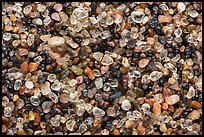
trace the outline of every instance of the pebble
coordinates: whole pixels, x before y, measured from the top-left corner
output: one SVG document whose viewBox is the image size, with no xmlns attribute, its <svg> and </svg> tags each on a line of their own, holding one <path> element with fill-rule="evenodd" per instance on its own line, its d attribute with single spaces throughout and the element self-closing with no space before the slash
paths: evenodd
<svg viewBox="0 0 204 137">
<path fill-rule="evenodd" d="M 155 42 L 154 38 L 150 37 L 147 37 L 147 43 L 151 45 L 153 45 Z"/>
<path fill-rule="evenodd" d="M 63 7 L 62 4 L 55 4 L 53 7 L 54 10 L 60 12 L 61 11 Z"/>
<path fill-rule="evenodd" d="M 179 102 L 180 98 L 178 95 L 175 94 L 170 96 L 166 99 L 168 104 L 169 105 L 173 105 Z"/>
<path fill-rule="evenodd" d="M 176 80 L 175 79 L 171 77 L 171 78 L 168 79 L 168 83 L 172 85 L 176 83 Z"/>
<path fill-rule="evenodd" d="M 29 64 L 28 68 L 30 72 L 33 72 L 37 70 L 39 65 L 39 63 L 33 62 L 29 63 Z"/>
<path fill-rule="evenodd" d="M 25 87 L 29 89 L 31 89 L 35 86 L 34 85 L 32 81 L 26 81 L 25 83 Z"/>
<path fill-rule="evenodd" d="M 32 20 L 32 23 L 36 25 L 43 25 L 43 21 L 39 18 L 36 18 Z"/>
<path fill-rule="evenodd" d="M 102 78 L 96 78 L 94 82 L 95 85 L 97 89 L 99 89 L 103 88 L 103 82 Z"/>
<path fill-rule="evenodd" d="M 166 133 L 167 131 L 167 129 L 166 124 L 161 124 L 159 129 L 160 129 L 161 132 Z"/>
<path fill-rule="evenodd" d="M 141 59 L 138 64 L 139 64 L 140 69 L 141 68 L 144 68 L 148 65 L 149 61 L 148 59 Z"/>
<path fill-rule="evenodd" d="M 72 65 L 70 69 L 77 75 L 81 75 L 83 72 L 83 68 L 82 70 L 79 66 L 73 65 L 73 67 Z"/>
<path fill-rule="evenodd" d="M 64 44 L 65 44 L 65 39 L 62 37 L 56 36 L 54 36 L 49 39 L 48 40 L 48 45 L 53 46 L 60 46 Z"/>
<path fill-rule="evenodd" d="M 193 110 L 193 111 L 189 113 L 187 117 L 192 120 L 196 120 L 200 118 L 200 112 L 196 110 Z"/>
<path fill-rule="evenodd" d="M 60 17 L 58 13 L 55 12 L 51 14 L 51 18 L 56 21 L 61 21 Z"/>
<path fill-rule="evenodd" d="M 28 73 L 29 69 L 28 68 L 28 64 L 25 60 L 20 66 L 20 71 L 25 74 Z"/>
<path fill-rule="evenodd" d="M 179 2 L 177 5 L 178 12 L 181 13 L 184 11 L 185 11 L 186 7 L 186 6 L 183 2 Z"/>
<path fill-rule="evenodd" d="M 161 23 L 168 23 L 172 21 L 172 16 L 170 15 L 159 15 L 158 18 L 158 22 Z"/>
<path fill-rule="evenodd" d="M 158 71 L 154 71 L 150 74 L 150 78 L 152 81 L 156 81 L 160 79 L 163 75 L 163 73 Z"/>
<path fill-rule="evenodd" d="M 125 57 L 123 57 L 122 60 L 122 65 L 125 67 L 129 67 L 130 65 L 130 64 L 127 58 Z"/>
<path fill-rule="evenodd" d="M 95 79 L 95 76 L 92 70 L 87 66 L 85 70 L 84 69 L 84 73 L 92 80 Z"/>
<path fill-rule="evenodd" d="M 108 65 L 106 66 L 113 64 L 114 60 L 108 55 L 106 53 L 103 57 L 103 58 L 101 62 L 103 65 Z"/>
<path fill-rule="evenodd" d="M 127 111 L 131 108 L 131 104 L 129 100 L 124 100 L 121 105 L 121 108 L 126 111 Z"/>
<path fill-rule="evenodd" d="M 72 120 L 68 120 L 66 123 L 66 127 L 69 131 L 73 131 L 74 127 L 76 123 L 76 121 Z"/>
<path fill-rule="evenodd" d="M 53 104 L 53 102 L 51 101 L 44 101 L 42 104 L 42 109 L 44 113 L 49 113 L 51 111 Z"/>
<path fill-rule="evenodd" d="M 175 112 L 174 112 L 172 117 L 173 119 L 177 119 L 181 117 L 184 112 L 184 109 L 182 108 L 177 109 Z"/>
<path fill-rule="evenodd" d="M 99 52 L 94 52 L 93 54 L 93 58 L 98 61 L 101 61 L 103 57 L 103 53 Z"/>
<path fill-rule="evenodd" d="M 155 102 L 153 106 L 153 113 L 157 116 L 161 114 L 161 107 L 160 103 Z"/>
<path fill-rule="evenodd" d="M 43 95 L 48 95 L 51 91 L 50 86 L 50 82 L 47 82 L 47 81 L 43 84 L 41 84 L 40 88 Z"/>
<path fill-rule="evenodd" d="M 193 98 L 195 95 L 195 90 L 193 86 L 191 86 L 188 91 L 186 97 L 189 99 Z"/>
<path fill-rule="evenodd" d="M 191 101 L 189 105 L 189 106 L 193 108 L 198 109 L 202 108 L 202 106 L 200 102 L 196 101 Z"/>
<path fill-rule="evenodd" d="M 21 128 L 17 131 L 17 135 L 26 135 L 25 131 L 23 131 L 25 130 Z"/>
<path fill-rule="evenodd" d="M 133 11 L 131 14 L 131 16 L 132 20 L 136 23 L 141 23 L 142 22 L 145 15 L 143 12 L 139 11 Z"/>
</svg>

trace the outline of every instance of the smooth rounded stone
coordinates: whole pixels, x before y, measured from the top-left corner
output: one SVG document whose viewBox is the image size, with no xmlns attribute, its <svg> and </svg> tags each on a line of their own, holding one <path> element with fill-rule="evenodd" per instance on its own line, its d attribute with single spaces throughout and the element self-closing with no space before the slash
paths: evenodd
<svg viewBox="0 0 204 137">
<path fill-rule="evenodd" d="M 105 129 L 101 131 L 101 135 L 109 135 L 110 131 L 109 133 L 109 130 Z"/>
<path fill-rule="evenodd" d="M 131 108 L 131 104 L 129 99 L 128 101 L 127 99 L 123 101 L 121 105 L 121 108 L 126 111 L 127 111 Z"/>
<path fill-rule="evenodd" d="M 102 117 L 106 114 L 105 111 L 97 107 L 94 107 L 92 111 L 93 111 L 93 115 L 95 116 L 98 115 Z"/>
<path fill-rule="evenodd" d="M 190 107 L 198 109 L 202 108 L 202 106 L 200 102 L 196 101 L 191 101 L 189 105 Z"/>
<path fill-rule="evenodd" d="M 29 113 L 28 117 L 30 121 L 33 121 L 35 119 L 35 115 L 34 115 L 33 111 L 29 111 Z"/>
<path fill-rule="evenodd" d="M 88 13 L 87 10 L 84 9 L 84 8 L 78 7 L 80 8 L 75 8 L 72 13 L 72 15 L 75 19 L 80 20 L 85 18 L 88 17 Z"/>
<path fill-rule="evenodd" d="M 48 16 L 47 15 L 43 21 L 44 25 L 46 25 L 50 24 L 52 20 L 50 20 L 52 19 Z"/>
<path fill-rule="evenodd" d="M 158 22 L 161 23 L 168 23 L 172 21 L 172 16 L 170 15 L 159 15 L 158 18 Z"/>
<path fill-rule="evenodd" d="M 41 12 L 45 11 L 46 7 L 46 6 L 41 4 L 37 4 L 37 9 L 40 13 Z"/>
<path fill-rule="evenodd" d="M 83 123 L 83 125 L 82 123 L 79 127 L 79 132 L 83 134 L 84 133 L 86 132 L 88 128 L 87 129 L 87 125 Z"/>
<path fill-rule="evenodd" d="M 80 75 L 83 74 L 83 69 L 79 68 L 81 67 L 75 65 L 71 66 L 70 70 L 71 69 L 76 75 Z"/>
<path fill-rule="evenodd" d="M 97 89 L 99 89 L 103 88 L 103 82 L 102 78 L 96 78 L 94 82 L 95 85 Z"/>
<path fill-rule="evenodd" d="M 23 8 L 23 13 L 26 15 L 30 13 L 31 13 L 32 9 L 32 6 L 30 5 L 28 5 Z"/>
<path fill-rule="evenodd" d="M 103 90 L 105 91 L 109 91 L 110 89 L 110 83 L 105 83 L 103 86 Z"/>
<path fill-rule="evenodd" d="M 149 112 L 150 110 L 150 105 L 146 103 L 141 106 L 141 110 L 145 113 Z"/>
<path fill-rule="evenodd" d="M 187 117 L 192 120 L 194 121 L 195 120 L 199 119 L 201 115 L 199 111 L 195 110 L 194 110 L 190 113 L 189 113 Z"/>
<path fill-rule="evenodd" d="M 150 80 L 155 81 L 159 80 L 163 75 L 163 73 L 158 71 L 153 71 L 150 75 Z"/>
<path fill-rule="evenodd" d="M 180 98 L 178 95 L 175 94 L 170 96 L 166 99 L 168 104 L 169 105 L 173 105 L 179 102 Z"/>
<path fill-rule="evenodd" d="M 16 103 L 16 108 L 19 109 L 23 108 L 24 104 L 25 104 L 23 98 L 22 100 L 21 98 L 17 100 Z"/>
<path fill-rule="evenodd" d="M 59 95 L 59 99 L 61 103 L 68 103 L 69 101 L 69 94 L 67 93 L 62 93 Z"/>
<path fill-rule="evenodd" d="M 183 2 L 179 2 L 177 5 L 177 9 L 179 13 L 182 13 L 184 10 L 185 12 L 186 6 Z"/>
<path fill-rule="evenodd" d="M 12 109 L 9 107 L 5 107 L 4 110 L 4 116 L 7 117 L 11 117 L 12 113 Z"/>
<path fill-rule="evenodd" d="M 69 131 L 73 131 L 74 127 L 76 123 L 76 121 L 74 120 L 68 120 L 66 123 L 66 127 Z"/>
<path fill-rule="evenodd" d="M 94 52 L 93 54 L 93 58 L 98 61 L 101 61 L 103 57 L 103 53 L 99 52 Z"/>
<path fill-rule="evenodd" d="M 39 18 L 36 18 L 32 20 L 32 23 L 36 25 L 43 25 L 43 21 Z"/>
<path fill-rule="evenodd" d="M 131 16 L 132 20 L 136 23 L 141 23 L 142 22 L 145 15 L 143 12 L 139 11 L 133 11 L 131 14 Z"/>
<path fill-rule="evenodd" d="M 110 107 L 106 110 L 107 116 L 112 116 L 113 118 L 116 114 L 116 111 L 114 107 Z"/>
<path fill-rule="evenodd" d="M 172 117 L 173 119 L 177 119 L 181 117 L 184 112 L 184 109 L 182 108 L 177 109 L 175 112 L 174 112 Z"/>
<path fill-rule="evenodd" d="M 48 95 L 48 96 L 52 101 L 53 103 L 57 103 L 58 101 L 58 97 L 54 92 L 50 92 Z"/>
<path fill-rule="evenodd" d="M 144 68 L 148 65 L 149 61 L 148 59 L 141 59 L 138 64 L 140 68 Z"/>
<path fill-rule="evenodd" d="M 39 63 L 33 62 L 29 63 L 29 64 L 28 68 L 30 72 L 33 72 L 37 70 L 39 65 Z"/>
<path fill-rule="evenodd" d="M 61 21 L 59 14 L 56 12 L 55 12 L 51 14 L 51 18 L 56 21 Z"/>
<path fill-rule="evenodd" d="M 63 12 L 59 12 L 59 15 L 62 21 L 62 22 L 66 22 L 68 19 L 69 18 L 67 14 Z"/>
<path fill-rule="evenodd" d="M 87 125 L 91 125 L 93 122 L 93 118 L 91 117 L 87 117 L 85 120 L 85 124 Z"/>
<path fill-rule="evenodd" d="M 160 128 L 160 131 L 164 133 L 168 131 L 167 130 L 166 124 L 162 123 L 164 124 L 161 124 L 159 130 Z"/>
<path fill-rule="evenodd" d="M 41 120 L 41 117 L 38 113 L 34 112 L 34 117 L 35 117 L 34 121 L 34 125 L 36 125 L 40 124 Z"/>
<path fill-rule="evenodd" d="M 6 33 L 8 32 L 4 33 L 3 32 L 3 37 L 1 38 L 5 41 L 7 41 L 11 40 L 12 36 L 11 33 Z"/>
<path fill-rule="evenodd" d="M 40 88 L 43 95 L 48 95 L 51 91 L 50 86 L 50 82 L 48 82 L 46 81 L 43 85 L 42 83 Z"/>
<path fill-rule="evenodd" d="M 51 101 L 44 101 L 42 104 L 42 109 L 44 113 L 49 113 L 51 111 L 53 104 L 53 102 Z"/>
<path fill-rule="evenodd" d="M 135 119 L 140 118 L 142 117 L 142 113 L 137 110 L 134 110 L 132 113 L 134 118 L 137 118 Z"/>
<path fill-rule="evenodd" d="M 79 98 L 78 94 L 77 96 L 77 91 L 73 92 L 75 93 L 70 93 L 69 97 L 69 101 L 72 102 L 78 102 Z"/>
<path fill-rule="evenodd" d="M 36 96 L 31 96 L 30 98 L 31 104 L 35 106 L 39 106 L 40 102 L 39 98 Z"/>
<path fill-rule="evenodd" d="M 153 106 L 153 111 L 154 115 L 159 116 L 161 113 L 161 107 L 160 103 L 155 102 Z"/>
<path fill-rule="evenodd" d="M 195 18 L 198 16 L 198 12 L 195 10 L 190 10 L 189 12 L 188 10 L 188 15 L 189 13 L 190 17 Z"/>
<path fill-rule="evenodd" d="M 160 4 L 159 7 L 160 8 L 165 11 L 168 11 L 169 9 L 169 8 L 166 4 L 162 3 L 164 4 Z"/>
<path fill-rule="evenodd" d="M 26 81 L 25 83 L 25 87 L 29 89 L 31 89 L 35 86 L 34 85 L 32 81 Z"/>
<path fill-rule="evenodd" d="M 122 65 L 125 67 L 129 67 L 130 65 L 130 64 L 127 58 L 125 57 L 123 57 L 122 60 Z"/>
<path fill-rule="evenodd" d="M 173 78 L 169 78 L 168 81 L 168 83 L 172 85 L 176 83 L 176 80 Z"/>
<path fill-rule="evenodd" d="M 64 5 L 57 3 L 59 4 L 55 4 L 53 7 L 54 10 L 60 12 L 62 10 L 63 6 Z"/>
<path fill-rule="evenodd" d="M 150 81 L 150 75 L 143 75 L 141 79 L 141 82 L 144 83 L 149 83 Z"/>
<path fill-rule="evenodd" d="M 56 36 L 51 37 L 48 41 L 48 45 L 53 46 L 60 46 L 64 44 L 65 44 L 65 39 L 62 37 Z"/>
<path fill-rule="evenodd" d="M 180 37 L 182 34 L 182 29 L 181 28 L 177 28 L 174 32 L 174 33 L 176 37 Z"/>
<path fill-rule="evenodd" d="M 56 127 L 60 126 L 60 120 L 58 120 L 54 117 L 53 116 L 50 120 L 50 124 L 55 127 Z"/>
<path fill-rule="evenodd" d="M 72 79 L 68 81 L 69 85 L 72 87 L 76 85 L 77 84 L 77 80 L 76 79 Z"/>
<path fill-rule="evenodd" d="M 195 95 L 195 90 L 193 86 L 191 86 L 188 91 L 186 97 L 186 98 L 190 99 L 194 97 Z"/>
<path fill-rule="evenodd" d="M 51 85 L 51 89 L 56 91 L 60 91 L 61 87 L 62 87 L 62 83 L 58 80 L 55 80 L 53 84 Z"/>
<path fill-rule="evenodd" d="M 108 65 L 106 66 L 113 64 L 114 61 L 109 55 L 105 54 L 101 62 L 103 65 Z"/>
<path fill-rule="evenodd" d="M 128 119 L 125 123 L 125 128 L 130 128 L 136 123 L 134 121 L 129 119 L 129 121 Z"/>
<path fill-rule="evenodd" d="M 22 81 L 20 80 L 16 80 L 14 84 L 14 90 L 19 90 L 22 85 Z"/>
</svg>

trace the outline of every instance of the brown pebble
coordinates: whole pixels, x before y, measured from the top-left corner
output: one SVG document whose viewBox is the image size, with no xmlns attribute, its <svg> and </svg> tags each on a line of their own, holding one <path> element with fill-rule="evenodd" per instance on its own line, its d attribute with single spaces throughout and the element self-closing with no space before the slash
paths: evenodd
<svg viewBox="0 0 204 137">
<path fill-rule="evenodd" d="M 139 62 L 139 67 L 141 68 L 145 68 L 149 62 L 149 60 L 147 59 L 141 59 Z"/>
<path fill-rule="evenodd" d="M 140 125 L 137 127 L 138 135 L 145 135 L 146 131 L 146 129 L 141 125 Z"/>
<path fill-rule="evenodd" d="M 170 15 L 159 15 L 158 18 L 159 23 L 166 23 L 171 22 L 172 18 L 172 16 Z"/>
<path fill-rule="evenodd" d="M 186 46 L 182 45 L 179 50 L 181 51 L 179 52 L 184 52 L 185 51 L 185 47 Z"/>
<path fill-rule="evenodd" d="M 6 125 L 10 123 L 9 122 L 8 118 L 7 118 L 4 116 L 2 116 L 2 123 Z"/>
<path fill-rule="evenodd" d="M 175 120 L 181 117 L 184 112 L 184 109 L 182 108 L 180 108 L 176 110 L 173 114 L 173 119 Z"/>
<path fill-rule="evenodd" d="M 29 69 L 28 68 L 28 64 L 25 60 L 20 66 L 20 71 L 25 74 L 28 73 Z"/>
<path fill-rule="evenodd" d="M 84 69 L 84 73 L 92 80 L 95 79 L 95 75 L 94 75 L 92 70 L 87 66 L 85 70 Z"/>
<path fill-rule="evenodd" d="M 188 114 L 188 118 L 192 120 L 196 120 L 200 118 L 200 112 L 196 110 L 193 110 L 192 112 Z"/>
<path fill-rule="evenodd" d="M 21 56 L 28 55 L 28 50 L 23 48 L 18 48 L 17 53 L 17 54 Z"/>
<path fill-rule="evenodd" d="M 147 43 L 151 45 L 153 45 L 155 42 L 154 38 L 150 37 L 147 37 Z"/>
<path fill-rule="evenodd" d="M 155 102 L 153 106 L 153 111 L 154 115 L 158 116 L 159 115 L 161 114 L 161 105 L 159 103 Z"/>
<path fill-rule="evenodd" d="M 28 67 L 30 72 L 36 71 L 39 65 L 39 64 L 35 62 L 31 62 Z"/>
<path fill-rule="evenodd" d="M 22 129 L 22 128 L 18 130 L 17 133 L 19 135 L 26 135 L 24 129 Z"/>
<path fill-rule="evenodd" d="M 200 103 L 197 101 L 191 101 L 189 105 L 189 106 L 193 108 L 200 109 L 202 107 L 201 103 Z"/>
<path fill-rule="evenodd" d="M 41 118 L 39 114 L 35 112 L 34 113 L 34 117 L 35 117 L 34 121 L 34 125 L 39 125 L 39 124 L 41 120 Z"/>
<path fill-rule="evenodd" d="M 2 126 L 2 131 L 4 134 L 7 130 L 8 129 L 6 125 L 4 123 Z"/>
</svg>

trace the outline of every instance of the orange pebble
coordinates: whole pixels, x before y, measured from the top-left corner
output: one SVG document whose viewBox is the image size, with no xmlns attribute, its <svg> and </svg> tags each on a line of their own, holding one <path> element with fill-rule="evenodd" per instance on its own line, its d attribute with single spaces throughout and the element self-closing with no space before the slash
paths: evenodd
<svg viewBox="0 0 204 137">
<path fill-rule="evenodd" d="M 17 20 L 16 16 L 13 14 L 10 15 L 10 20 L 14 22 Z"/>
<path fill-rule="evenodd" d="M 28 64 L 25 60 L 20 66 L 20 71 L 25 74 L 28 73 L 29 69 L 28 71 Z"/>
<path fill-rule="evenodd" d="M 179 52 L 184 52 L 185 51 L 185 47 L 186 46 L 182 45 L 179 50 L 181 51 Z"/>
<path fill-rule="evenodd" d="M 95 79 L 95 75 L 94 75 L 92 70 L 87 66 L 85 70 L 84 69 L 84 73 L 92 80 Z"/>
<path fill-rule="evenodd" d="M 173 128 L 168 128 L 167 133 L 169 136 L 171 134 L 173 130 L 171 129 Z"/>
<path fill-rule="evenodd" d="M 147 37 L 147 43 L 151 45 L 153 45 L 155 42 L 154 38 L 150 37 Z"/>
<path fill-rule="evenodd" d="M 95 127 L 99 125 L 100 123 L 98 120 L 94 120 L 93 125 Z"/>
<path fill-rule="evenodd" d="M 31 62 L 28 67 L 30 72 L 36 71 L 39 65 L 39 64 L 35 62 Z"/>
<path fill-rule="evenodd" d="M 113 133 L 115 134 L 113 135 L 120 135 L 120 133 L 118 129 L 114 129 Z"/>
</svg>

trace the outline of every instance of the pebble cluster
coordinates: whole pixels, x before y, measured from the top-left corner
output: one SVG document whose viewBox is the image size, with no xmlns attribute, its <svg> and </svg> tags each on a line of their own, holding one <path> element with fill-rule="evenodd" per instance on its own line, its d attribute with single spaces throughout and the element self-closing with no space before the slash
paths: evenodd
<svg viewBox="0 0 204 137">
<path fill-rule="evenodd" d="M 202 135 L 202 2 L 197 2 L 2 2 L 2 133 L 6 135 L 128 135 Z"/>
</svg>

